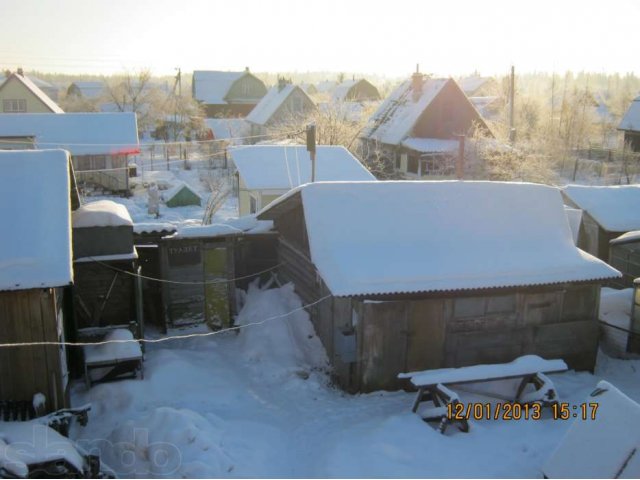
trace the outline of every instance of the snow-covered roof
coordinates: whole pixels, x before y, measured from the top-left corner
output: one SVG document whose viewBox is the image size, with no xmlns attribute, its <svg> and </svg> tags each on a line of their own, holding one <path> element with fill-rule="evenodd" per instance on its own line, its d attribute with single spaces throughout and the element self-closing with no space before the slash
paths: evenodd
<svg viewBox="0 0 640 480">
<path fill-rule="evenodd" d="M 488 77 L 471 76 L 460 79 L 458 83 L 461 88 L 466 95 L 471 95 L 484 85 L 492 79 Z"/>
<path fill-rule="evenodd" d="M 105 83 L 101 81 L 75 81 L 70 86 L 75 86 L 79 91 L 82 97 L 89 99 L 95 99 L 100 97 L 103 93 L 105 89 Z"/>
<path fill-rule="evenodd" d="M 325 93 L 325 92 L 329 92 L 329 93 L 335 89 L 338 84 L 338 82 L 334 81 L 323 81 L 318 83 L 316 87 L 318 92 Z"/>
<path fill-rule="evenodd" d="M 622 119 L 618 127 L 619 130 L 640 131 L 640 95 L 633 100 L 625 114 Z"/>
<path fill-rule="evenodd" d="M 429 138 L 423 138 L 411 137 L 402 141 L 401 145 L 418 152 L 425 153 L 452 153 L 458 151 L 459 147 L 459 140 L 452 140 Z"/>
<path fill-rule="evenodd" d="M 351 89 L 357 85 L 362 82 L 371 85 L 372 87 L 374 86 L 364 79 L 351 79 L 343 82 L 336 86 L 332 93 L 332 100 L 335 102 L 343 102 L 349 100 L 349 93 Z M 379 94 L 375 99 L 378 100 L 379 98 Z"/>
<path fill-rule="evenodd" d="M 240 137 L 248 137 L 250 134 L 250 126 L 245 119 L 237 118 L 206 118 L 204 121 L 208 128 L 212 130 L 215 139 L 237 139 Z M 231 143 L 243 144 L 242 140 L 238 140 Z"/>
<path fill-rule="evenodd" d="M 226 97 L 234 83 L 245 75 L 250 75 L 247 71 L 236 72 L 218 71 L 193 71 L 194 97 L 195 99 L 206 104 L 227 104 Z"/>
<path fill-rule="evenodd" d="M 0 85 L 0 90 L 9 82 L 13 79 L 15 79 L 23 84 L 25 88 L 29 90 L 53 113 L 64 113 L 64 111 L 43 91 L 30 79 L 28 77 L 15 73 L 8 77 L 2 85 Z"/>
<path fill-rule="evenodd" d="M 0 251 L 0 290 L 18 290 L 36 288 L 64 286 L 72 283 L 71 224 L 69 161 L 67 152 L 60 150 L 41 151 L 0 151 L 0 214 L 4 227 L 2 231 L 2 247 Z"/>
<path fill-rule="evenodd" d="M 258 218 L 273 218 L 271 212 L 292 196 L 299 195 L 303 206 L 312 260 L 333 295 L 344 296 L 515 287 L 607 279 L 621 276 L 618 271 L 575 247 L 559 190 L 553 187 L 523 183 L 450 181 L 432 182 L 411 181 L 407 182 L 325 182 L 303 185 L 271 203 L 258 214 Z"/>
<path fill-rule="evenodd" d="M 305 91 L 295 85 L 287 84 L 281 88 L 278 86 L 271 87 L 267 93 L 246 117 L 246 121 L 259 125 L 265 125 L 270 121 L 272 117 L 285 102 L 294 91 L 298 90 L 300 94 L 307 98 L 309 102 L 313 103 Z"/>
<path fill-rule="evenodd" d="M 574 410 L 569 413 L 575 418 L 560 444 L 542 468 L 546 478 L 640 478 L 640 461 L 637 451 L 640 440 L 640 405 L 607 381 L 600 381 L 587 399 L 581 405 L 588 405 L 586 420 L 582 418 L 582 412 Z"/>
<path fill-rule="evenodd" d="M 635 242 L 640 242 L 640 230 L 633 231 L 627 232 L 616 238 L 610 241 L 610 245 L 614 245 Z"/>
<path fill-rule="evenodd" d="M 578 241 L 579 233 L 582 220 L 582 210 L 569 207 L 565 205 L 564 210 L 572 232 L 573 243 L 577 245 Z"/>
<path fill-rule="evenodd" d="M 608 186 L 593 186 L 569 185 L 563 188 L 564 194 L 581 209 L 589 214 L 604 230 L 615 232 L 624 232 L 640 229 L 640 209 L 637 208 L 640 203 L 640 185 Z"/>
<path fill-rule="evenodd" d="M 110 200 L 100 200 L 85 204 L 72 213 L 72 222 L 73 228 L 108 227 L 133 226 L 133 222 L 127 208 L 123 205 Z"/>
<path fill-rule="evenodd" d="M 44 113 L 22 113 L 0 114 L 0 137 L 34 137 L 37 149 L 63 148 L 74 155 L 127 154 L 139 152 L 137 125 L 135 113 L 122 113 L 67 113 L 59 115 L 55 115 Z"/>
<path fill-rule="evenodd" d="M 157 233 L 164 232 L 174 232 L 178 229 L 174 224 L 166 222 L 160 222 L 156 223 L 152 222 L 143 222 L 139 223 L 135 223 L 133 229 L 134 233 L 139 234 Z"/>
<path fill-rule="evenodd" d="M 411 79 L 407 80 L 397 87 L 381 104 L 371 118 L 363 131 L 362 136 L 385 144 L 396 145 L 400 144 L 402 140 L 409 136 L 420 116 L 443 88 L 449 80 L 445 78 L 436 79 L 432 78 L 424 80 L 421 94 L 418 99 L 414 102 L 412 83 Z"/>
<path fill-rule="evenodd" d="M 257 145 L 232 148 L 230 152 L 234 163 L 247 189 L 252 190 L 287 190 L 311 181 L 311 158 L 305 146 Z M 316 181 L 364 181 L 375 180 L 374 176 L 345 148 L 341 146 L 317 146 L 316 157 Z"/>
</svg>

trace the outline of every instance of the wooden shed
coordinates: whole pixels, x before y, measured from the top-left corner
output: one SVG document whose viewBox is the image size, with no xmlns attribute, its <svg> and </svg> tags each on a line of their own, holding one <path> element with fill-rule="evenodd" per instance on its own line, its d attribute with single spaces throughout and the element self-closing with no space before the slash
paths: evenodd
<svg viewBox="0 0 640 480">
<path fill-rule="evenodd" d="M 607 262 L 609 261 L 609 253 L 610 241 L 625 233 L 640 229 L 640 211 L 637 207 L 640 203 L 640 185 L 608 186 L 595 186 L 569 185 L 562 190 L 565 201 L 569 206 L 583 210 L 582 222 L 578 239 L 578 247 L 593 255 Z"/>
<path fill-rule="evenodd" d="M 162 283 L 162 293 L 165 323 L 164 328 L 205 322 L 210 328 L 219 329 L 231 326 L 236 312 L 236 286 L 246 288 L 246 283 L 252 279 L 254 274 L 274 266 L 276 262 L 275 235 L 270 232 L 272 222 L 258 222 L 253 217 L 226 224 L 217 224 L 183 228 L 173 235 L 163 238 L 160 245 L 161 278 L 168 281 Z M 241 278 L 238 283 L 232 279 Z"/>
<path fill-rule="evenodd" d="M 181 182 L 172 188 L 166 191 L 162 194 L 164 200 L 167 207 L 173 208 L 177 207 L 193 205 L 201 205 L 202 199 L 194 189 L 185 183 Z"/>
<path fill-rule="evenodd" d="M 597 314 L 600 283 L 620 273 L 574 246 L 559 190 L 542 185 L 487 182 L 322 182 L 300 186 L 264 208 L 257 218 L 273 220 L 279 235 L 278 253 L 282 280 L 292 281 L 305 304 L 325 298 L 310 311 L 313 324 L 332 362 L 337 383 L 352 392 L 399 388 L 396 376 L 400 372 L 511 361 L 522 354 L 536 354 L 546 358 L 563 358 L 574 369 L 594 368 L 598 342 Z"/>
<path fill-rule="evenodd" d="M 633 231 L 622 235 L 610 241 L 609 264 L 621 272 L 624 277 L 611 281 L 612 285 L 618 288 L 633 288 L 634 280 L 640 277 L 640 231 Z"/>
<path fill-rule="evenodd" d="M 70 162 L 67 152 L 60 150 L 33 152 L 0 152 L 0 199 L 3 222 L 3 247 L 0 252 L 0 343 L 45 342 L 62 342 L 68 337 L 65 330 L 70 319 L 70 286 L 73 280 L 71 261 L 71 239 Z M 0 348 L 0 400 L 31 402 L 35 394 L 40 393 L 46 395 L 46 412 L 69 406 L 68 385 L 67 353 L 64 346 L 36 346 Z"/>
<path fill-rule="evenodd" d="M 136 275 L 138 271 L 137 260 L 138 256 L 133 243 L 133 223 L 126 207 L 109 200 L 103 200 L 85 204 L 73 213 L 73 245 L 75 282 L 74 289 L 74 300 L 77 329 L 87 329 L 127 325 L 131 322 L 135 322 L 142 327 L 137 308 L 137 302 L 142 302 Z"/>
</svg>

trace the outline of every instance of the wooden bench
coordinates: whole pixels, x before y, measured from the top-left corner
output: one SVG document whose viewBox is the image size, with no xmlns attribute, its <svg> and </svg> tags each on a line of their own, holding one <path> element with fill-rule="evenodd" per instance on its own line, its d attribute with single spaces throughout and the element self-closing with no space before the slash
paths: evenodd
<svg viewBox="0 0 640 480">
<path fill-rule="evenodd" d="M 519 385 L 514 396 L 509 401 L 524 404 L 540 402 L 544 407 L 559 400 L 553 382 L 543 373 L 555 373 L 565 371 L 569 368 L 562 359 L 546 360 L 534 355 L 526 355 L 518 358 L 511 363 L 480 365 L 456 368 L 448 368 L 398 374 L 399 379 L 409 379 L 414 386 L 418 388 L 417 395 L 412 407 L 412 412 L 417 413 L 422 402 L 431 402 L 434 407 L 426 408 L 420 414 L 425 421 L 440 420 L 439 431 L 443 434 L 449 424 L 453 422 L 449 417 L 448 405 L 454 405 L 460 403 L 458 395 L 444 385 L 455 385 L 521 378 Z M 462 431 L 469 431 L 469 425 L 467 419 L 456 421 Z M 533 392 L 525 392 L 527 385 L 533 385 Z"/>
<path fill-rule="evenodd" d="M 104 382 L 124 378 L 135 378 L 140 371 L 140 378 L 144 378 L 143 350 L 128 328 L 115 328 L 108 331 L 100 341 L 107 341 L 114 340 L 119 342 L 117 343 L 90 345 L 83 347 L 85 371 L 85 381 L 89 389 L 93 383 Z M 102 369 L 103 373 L 96 378 L 92 378 L 92 373 Z"/>
</svg>

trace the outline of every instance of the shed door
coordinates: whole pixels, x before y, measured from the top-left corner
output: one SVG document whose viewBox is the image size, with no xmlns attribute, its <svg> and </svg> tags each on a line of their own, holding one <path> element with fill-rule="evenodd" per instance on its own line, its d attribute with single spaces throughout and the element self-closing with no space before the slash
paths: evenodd
<svg viewBox="0 0 640 480">
<path fill-rule="evenodd" d="M 223 247 L 206 249 L 204 253 L 204 276 L 207 283 L 205 286 L 205 317 L 208 324 L 219 328 L 228 327 L 230 316 L 229 311 L 228 294 L 227 271 L 226 267 L 227 261 L 227 249 Z"/>
<path fill-rule="evenodd" d="M 407 323 L 407 360 L 406 371 L 415 371 L 429 369 L 440 368 L 443 362 L 445 334 L 444 309 L 444 300 L 422 300 L 408 302 Z"/>
</svg>

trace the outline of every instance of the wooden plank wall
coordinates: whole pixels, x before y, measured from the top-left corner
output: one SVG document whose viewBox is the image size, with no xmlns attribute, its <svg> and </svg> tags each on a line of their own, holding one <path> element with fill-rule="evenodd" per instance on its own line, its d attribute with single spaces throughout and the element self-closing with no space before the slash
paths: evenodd
<svg viewBox="0 0 640 480">
<path fill-rule="evenodd" d="M 609 264 L 620 271 L 623 275 L 623 278 L 610 280 L 608 284 L 615 288 L 632 288 L 634 279 L 640 278 L 640 241 L 634 243 L 630 243 L 614 245 L 610 246 L 610 257 Z"/>
<path fill-rule="evenodd" d="M 56 346 L 34 346 L 0 349 L 0 400 L 22 400 L 31 401 L 34 394 L 40 392 L 47 396 L 47 412 L 68 406 L 67 398 L 62 386 L 61 357 L 61 348 Z M 58 325 L 57 308 L 53 289 L 34 289 L 11 292 L 0 292 L 0 342 L 5 343 L 54 341 L 58 341 L 62 326 Z"/>
</svg>

